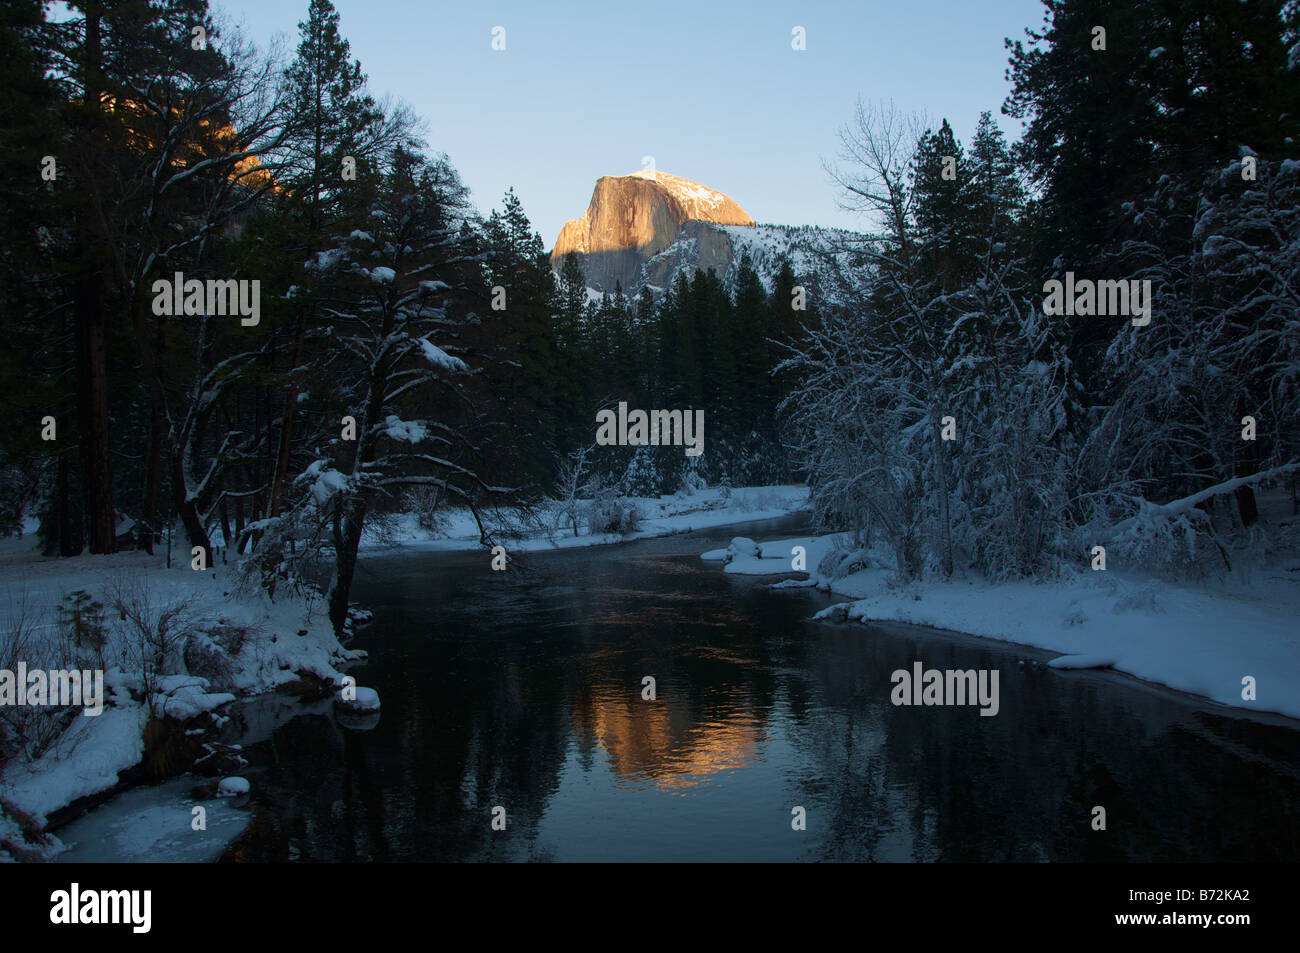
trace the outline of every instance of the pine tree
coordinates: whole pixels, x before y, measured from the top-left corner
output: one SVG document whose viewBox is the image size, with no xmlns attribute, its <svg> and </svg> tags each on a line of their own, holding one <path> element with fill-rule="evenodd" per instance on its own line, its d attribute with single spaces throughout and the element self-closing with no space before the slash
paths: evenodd
<svg viewBox="0 0 1300 953">
<path fill-rule="evenodd" d="M 657 373 L 659 346 L 659 328 L 654 297 L 649 288 L 643 286 L 636 300 L 632 316 L 632 344 L 634 351 L 633 366 L 637 384 L 638 406 L 650 406 L 654 395 Z"/>
<path fill-rule="evenodd" d="M 571 251 L 565 255 L 558 278 L 559 286 L 559 302 L 556 321 L 560 345 L 567 347 L 575 343 L 579 337 L 583 313 L 587 302 L 586 281 L 577 254 Z"/>
<path fill-rule="evenodd" d="M 512 188 L 504 195 L 502 211 L 493 211 L 484 226 L 489 289 L 499 287 L 506 291 L 507 307 L 502 311 L 488 310 L 484 325 L 488 360 L 487 373 L 493 398 L 501 404 L 501 420 L 507 425 L 506 442 L 514 449 L 499 464 L 499 472 L 512 474 L 517 481 L 541 488 L 548 487 L 552 477 L 552 458 L 556 445 L 555 421 L 558 401 L 556 331 L 552 319 L 556 301 L 556 290 L 542 239 L 534 230 Z"/>
<path fill-rule="evenodd" d="M 179 329 L 186 342 L 176 377 L 193 376 L 177 389 L 167 380 L 176 365 L 167 326 L 150 311 L 153 280 L 174 270 L 207 268 L 227 221 L 254 205 L 271 185 L 271 178 L 251 157 L 279 145 L 279 102 L 273 90 L 273 72 L 239 41 L 220 45 L 204 0 L 160 0 L 152 5 L 87 2 L 73 5 L 78 16 L 51 31 L 54 75 L 59 76 L 72 135 L 66 146 L 67 201 L 57 225 L 70 236 L 66 254 L 59 256 L 58 275 L 70 288 L 78 389 L 76 424 L 90 550 L 110 553 L 115 543 L 117 489 L 109 451 L 110 427 L 130 429 L 135 396 L 145 391 L 150 407 L 142 500 L 142 538 L 149 545 L 157 531 L 158 498 L 163 482 L 170 482 L 174 504 L 194 545 L 207 545 L 202 506 L 218 488 L 211 481 L 188 481 L 216 403 L 206 399 L 202 368 L 185 364 L 196 353 L 201 366 L 210 350 L 204 322 L 188 322 Z M 193 44 L 193 27 L 201 26 L 212 43 Z"/>
<path fill-rule="evenodd" d="M 306 21 L 300 22 L 297 55 L 286 71 L 290 111 L 287 133 L 288 157 L 282 176 L 289 214 L 296 221 L 289 247 L 305 263 L 321 248 L 325 236 L 346 216 L 350 184 L 376 175 L 381 157 L 405 139 L 407 122 L 403 115 L 385 116 L 368 93 L 360 62 L 350 58 L 350 44 L 339 32 L 339 15 L 330 0 L 311 0 Z M 278 516 L 290 465 L 298 384 L 293 375 L 303 365 L 305 336 L 314 314 L 310 273 L 296 275 L 301 292 L 296 298 L 289 369 L 282 396 L 283 404 L 275 469 L 268 494 L 266 516 Z"/>
<path fill-rule="evenodd" d="M 594 418 L 596 400 L 593 357 L 585 327 L 587 299 L 587 285 L 577 254 L 569 251 L 564 257 L 557 280 L 557 294 L 553 320 L 557 351 L 557 376 L 555 384 L 557 444 L 562 452 L 572 451 L 590 444 L 589 422 Z"/>
<path fill-rule="evenodd" d="M 935 278 L 935 293 L 949 293 L 968 278 L 973 268 L 974 251 L 969 240 L 968 212 L 964 193 L 969 177 L 965 154 L 946 119 L 937 132 L 927 130 L 918 142 L 912 168 L 913 213 L 920 259 L 917 266 Z"/>
<path fill-rule="evenodd" d="M 989 111 L 983 111 L 980 116 L 967 158 L 969 176 L 967 204 L 970 208 L 971 226 L 987 235 L 996 234 L 1004 238 L 1011 238 L 1015 219 L 1024 212 L 1025 194 L 1013 156 L 1002 132 Z"/>
<path fill-rule="evenodd" d="M 374 164 L 393 144 L 395 131 L 385 123 L 385 117 L 366 90 L 366 77 L 359 61 L 350 59 L 350 43 L 339 33 L 339 15 L 330 0 L 310 0 L 307 20 L 299 23 L 300 38 L 296 56 L 286 71 L 291 106 L 290 139 L 292 159 L 283 181 L 304 209 L 309 243 L 316 241 L 338 211 L 337 202 L 348 186 L 343 174 L 344 159 L 350 156 L 361 173 Z"/>
<path fill-rule="evenodd" d="M 735 277 L 734 334 L 731 347 L 735 356 L 737 378 L 746 392 L 744 415 L 751 423 L 768 416 L 774 403 L 775 383 L 769 373 L 775 365 L 768 340 L 779 333 L 767 304 L 765 291 L 747 250 L 742 253 Z"/>
<path fill-rule="evenodd" d="M 609 325 L 607 335 L 610 346 L 608 367 L 610 376 L 610 391 L 629 401 L 636 401 L 638 391 L 633 350 L 632 317 L 630 306 L 620 282 L 616 280 L 614 292 L 610 297 Z"/>
<path fill-rule="evenodd" d="M 1043 249 L 1040 266 L 1062 252 L 1068 261 L 1087 263 L 1105 242 L 1121 239 L 1126 226 L 1121 206 L 1150 190 L 1162 175 L 1198 179 L 1206 167 L 1235 158 L 1241 143 L 1271 158 L 1295 153 L 1287 118 L 1300 114 L 1300 88 L 1288 72 L 1288 53 L 1282 27 L 1286 0 L 1239 3 L 1228 0 L 1155 0 L 1119 5 L 1099 0 L 1045 0 L 1043 28 L 1025 31 L 1029 42 L 1007 40 L 1013 89 L 1003 108 L 1007 114 L 1027 121 L 1022 150 L 1043 193 L 1041 231 L 1057 239 Z M 1105 26 L 1105 50 L 1094 49 L 1096 26 Z"/>
<path fill-rule="evenodd" d="M 462 279 L 477 256 L 458 224 L 468 212 L 467 192 L 450 166 L 399 150 L 375 197 L 369 233 L 356 230 L 337 236 L 335 247 L 317 255 L 313 264 L 329 307 L 319 318 L 335 348 L 320 368 L 331 380 L 331 403 L 353 409 L 357 427 L 354 441 L 331 437 L 328 448 L 294 482 L 301 490 L 290 519 L 278 521 L 286 528 L 304 524 L 317 513 L 335 555 L 335 571 L 328 598 L 330 618 L 337 632 L 342 632 L 360 543 L 368 516 L 383 495 L 400 486 L 429 486 L 476 511 L 500 490 L 483 475 L 483 449 L 459 423 L 458 409 L 473 402 L 467 390 L 472 376 L 459 335 L 471 322 L 456 302 L 471 292 Z"/>
</svg>

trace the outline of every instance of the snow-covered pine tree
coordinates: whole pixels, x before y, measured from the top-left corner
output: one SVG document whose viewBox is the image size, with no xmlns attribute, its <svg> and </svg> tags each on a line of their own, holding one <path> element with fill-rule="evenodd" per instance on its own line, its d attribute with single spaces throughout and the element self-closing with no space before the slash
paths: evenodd
<svg viewBox="0 0 1300 953">
<path fill-rule="evenodd" d="M 340 223 L 348 218 L 359 185 L 378 176 L 383 158 L 408 138 L 413 120 L 403 108 L 383 108 L 370 96 L 360 62 L 351 58 L 350 46 L 339 30 L 339 13 L 329 0 L 310 0 L 307 19 L 299 23 L 299 42 L 296 55 L 284 73 L 289 110 L 278 201 L 285 227 L 275 238 L 300 262 L 311 261 Z M 314 281 L 311 271 L 296 271 L 289 279 L 299 290 L 290 303 L 293 316 L 282 332 L 272 324 L 268 347 L 272 361 L 277 351 L 288 351 L 287 369 L 279 375 L 283 398 L 275 465 L 266 497 L 266 517 L 279 515 L 295 442 L 298 405 L 295 396 L 306 383 L 299 370 L 310 363 L 305 352 L 307 331 L 315 319 Z"/>
<path fill-rule="evenodd" d="M 447 162 L 399 150 L 390 172 L 380 184 L 365 229 L 355 229 L 317 257 L 312 266 L 321 281 L 321 333 L 332 345 L 321 371 L 331 379 L 331 404 L 356 418 L 355 440 L 333 439 L 298 477 L 302 508 L 324 518 L 336 566 L 328 597 L 330 618 L 337 632 L 342 630 L 359 546 L 370 510 L 380 495 L 402 486 L 437 486 L 450 498 L 476 509 L 489 495 L 506 493 L 475 469 L 476 449 L 456 426 L 459 402 L 466 400 L 470 368 L 458 354 L 457 329 L 472 317 L 457 298 L 476 265 L 461 226 L 469 210 L 465 189 Z M 440 410 L 442 417 L 421 414 L 422 410 Z"/>
</svg>

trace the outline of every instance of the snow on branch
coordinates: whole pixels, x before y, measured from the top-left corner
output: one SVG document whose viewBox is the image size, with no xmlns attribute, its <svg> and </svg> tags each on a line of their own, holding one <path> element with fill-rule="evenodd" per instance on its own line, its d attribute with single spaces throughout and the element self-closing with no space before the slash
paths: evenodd
<svg viewBox="0 0 1300 953">
<path fill-rule="evenodd" d="M 468 371 L 468 367 L 462 360 L 448 354 L 439 347 L 425 339 L 420 339 L 419 343 L 426 359 L 434 366 L 450 371 Z"/>
<path fill-rule="evenodd" d="M 1143 500 L 1139 501 L 1140 513 L 1112 526 L 1106 534 L 1098 537 L 1100 541 L 1110 540 L 1122 535 L 1135 527 L 1142 521 L 1157 517 L 1171 518 L 1186 514 L 1193 510 L 1200 504 L 1215 497 L 1232 493 L 1242 487 L 1269 480 L 1300 469 L 1300 463 L 1292 462 L 1253 475 L 1233 478 L 1214 485 L 1183 498 L 1162 504 L 1153 504 Z"/>
</svg>

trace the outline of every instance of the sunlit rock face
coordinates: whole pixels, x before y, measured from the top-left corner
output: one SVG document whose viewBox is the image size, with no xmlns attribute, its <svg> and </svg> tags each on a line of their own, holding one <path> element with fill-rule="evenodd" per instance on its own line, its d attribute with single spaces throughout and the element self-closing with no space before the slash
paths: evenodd
<svg viewBox="0 0 1300 953">
<path fill-rule="evenodd" d="M 568 251 L 578 252 L 589 288 L 611 292 L 617 283 L 630 293 L 651 278 L 643 273 L 643 266 L 681 238 L 688 223 L 753 226 L 755 221 L 733 200 L 722 193 L 686 179 L 656 170 L 648 170 L 624 176 L 604 176 L 598 179 L 589 206 L 580 219 L 565 222 L 552 253 L 552 266 L 558 271 Z M 710 247 L 708 257 L 724 267 L 731 260 L 731 244 L 723 233 L 710 232 L 709 239 L 719 247 Z"/>
</svg>

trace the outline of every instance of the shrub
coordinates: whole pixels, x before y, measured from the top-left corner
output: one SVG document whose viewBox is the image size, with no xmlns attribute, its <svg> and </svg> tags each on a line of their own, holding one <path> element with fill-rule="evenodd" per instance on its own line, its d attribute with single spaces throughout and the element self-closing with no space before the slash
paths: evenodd
<svg viewBox="0 0 1300 953">
<path fill-rule="evenodd" d="M 108 636 L 103 614 L 104 608 L 103 604 L 93 599 L 87 591 L 78 589 L 67 594 L 57 610 L 59 627 L 67 645 L 72 650 L 67 654 L 81 667 L 105 668 L 105 650 L 107 646 Z"/>
<path fill-rule="evenodd" d="M 609 533 L 623 535 L 629 535 L 640 530 L 643 515 L 639 507 L 634 503 L 620 498 L 605 498 L 590 501 L 586 506 L 586 522 L 592 535 Z"/>
</svg>

